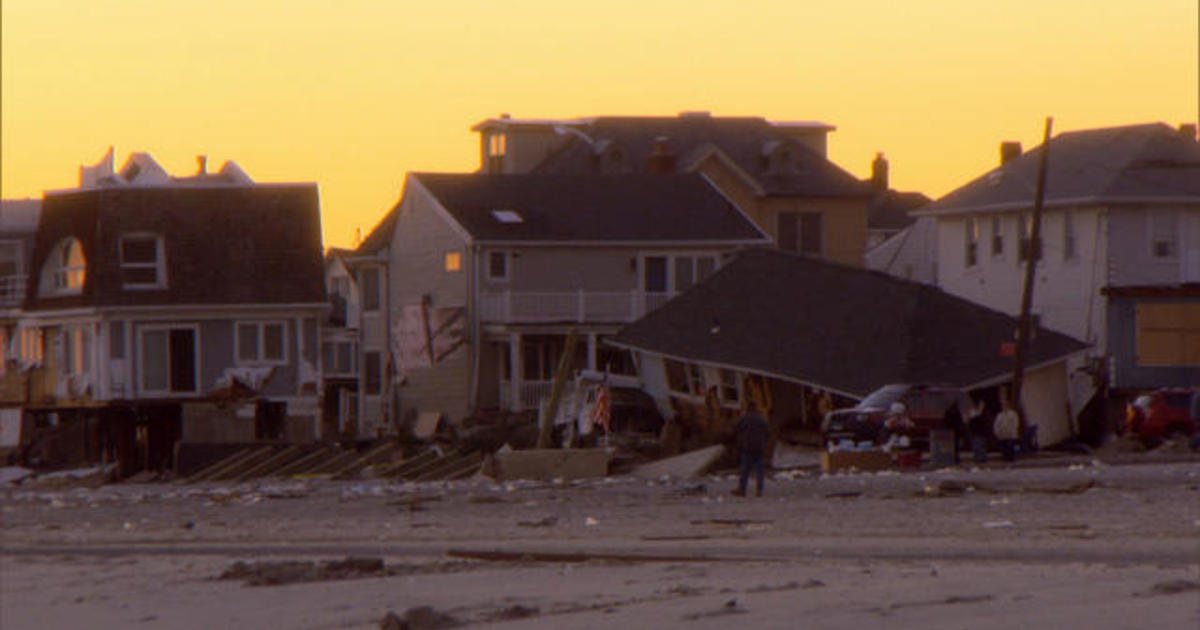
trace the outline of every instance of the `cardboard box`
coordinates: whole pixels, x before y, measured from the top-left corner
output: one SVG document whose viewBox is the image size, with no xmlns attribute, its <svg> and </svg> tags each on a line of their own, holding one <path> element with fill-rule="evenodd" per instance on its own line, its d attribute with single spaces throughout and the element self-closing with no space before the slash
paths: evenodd
<svg viewBox="0 0 1200 630">
<path fill-rule="evenodd" d="M 853 451 L 821 452 L 820 457 L 821 472 L 829 473 L 843 470 L 856 469 L 862 471 L 871 471 L 889 469 L 893 463 L 890 453 L 877 450 Z"/>
</svg>

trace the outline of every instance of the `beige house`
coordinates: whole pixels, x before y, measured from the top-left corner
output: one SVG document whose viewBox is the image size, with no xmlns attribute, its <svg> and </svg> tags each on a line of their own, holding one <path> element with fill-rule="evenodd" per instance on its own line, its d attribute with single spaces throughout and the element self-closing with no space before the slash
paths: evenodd
<svg viewBox="0 0 1200 630">
<path fill-rule="evenodd" d="M 783 250 L 861 267 L 868 240 L 868 207 L 877 196 L 871 185 L 844 171 L 826 158 L 827 135 L 835 127 L 821 122 L 775 122 L 756 117 L 714 117 L 706 112 L 688 112 L 675 117 L 602 117 L 565 120 L 515 119 L 505 116 L 480 122 L 471 129 L 480 134 L 481 173 L 702 173 Z"/>
</svg>

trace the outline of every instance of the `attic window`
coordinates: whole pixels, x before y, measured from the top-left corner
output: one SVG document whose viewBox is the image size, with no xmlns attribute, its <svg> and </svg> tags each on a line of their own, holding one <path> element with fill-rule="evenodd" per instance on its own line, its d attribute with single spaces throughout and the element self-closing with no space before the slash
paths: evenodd
<svg viewBox="0 0 1200 630">
<path fill-rule="evenodd" d="M 86 263 L 81 242 L 75 238 L 66 238 L 57 243 L 51 251 L 43 268 L 40 286 L 40 293 L 49 295 L 60 294 L 76 294 L 82 292 L 83 285 L 86 277 Z"/>
<path fill-rule="evenodd" d="M 492 214 L 495 219 L 502 223 L 511 224 L 516 224 L 523 223 L 524 221 L 523 217 L 517 212 L 513 210 L 501 209 L 503 210 L 492 210 Z"/>
<path fill-rule="evenodd" d="M 121 237 L 119 245 L 120 263 L 123 288 L 160 288 L 165 286 L 164 260 L 162 242 L 160 237 L 150 234 L 128 234 Z"/>
</svg>

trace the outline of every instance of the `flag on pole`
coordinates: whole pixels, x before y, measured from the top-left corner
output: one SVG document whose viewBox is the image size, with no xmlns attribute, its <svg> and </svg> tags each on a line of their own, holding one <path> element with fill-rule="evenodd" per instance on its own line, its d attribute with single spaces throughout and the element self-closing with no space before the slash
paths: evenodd
<svg viewBox="0 0 1200 630">
<path fill-rule="evenodd" d="M 592 411 L 592 420 L 593 424 L 603 426 L 606 434 L 610 431 L 610 394 L 608 384 L 602 384 L 598 386 L 594 405 Z"/>
</svg>

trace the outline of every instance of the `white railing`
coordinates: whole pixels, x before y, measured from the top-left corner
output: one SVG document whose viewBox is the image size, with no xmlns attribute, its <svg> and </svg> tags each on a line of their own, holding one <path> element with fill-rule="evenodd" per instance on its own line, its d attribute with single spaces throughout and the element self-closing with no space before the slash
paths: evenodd
<svg viewBox="0 0 1200 630">
<path fill-rule="evenodd" d="M 502 323 L 573 322 L 584 323 L 624 323 L 633 321 L 666 303 L 675 293 L 643 293 L 638 291 L 614 292 L 595 292 L 579 290 L 572 292 L 515 292 L 509 291 L 481 294 L 480 311 L 482 321 Z"/>
<path fill-rule="evenodd" d="M 552 381 L 523 381 L 518 384 L 518 404 L 514 406 L 511 381 L 500 381 L 500 403 L 502 408 L 517 411 L 528 409 L 537 409 L 543 399 L 549 397 L 552 387 Z"/>
<path fill-rule="evenodd" d="M 25 275 L 13 275 L 9 276 L 0 277 L 0 308 L 11 308 L 21 306 L 24 300 L 24 296 L 27 278 Z"/>
</svg>

